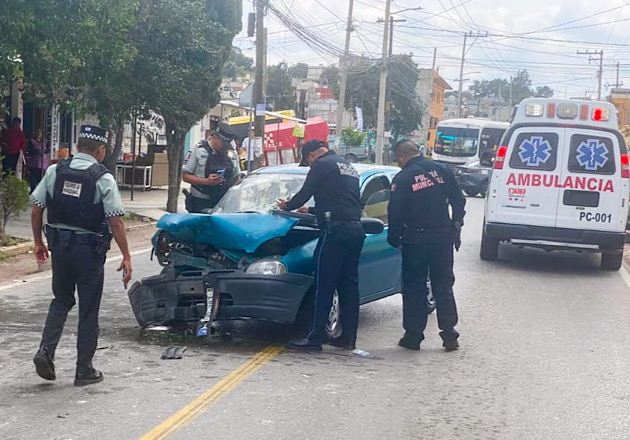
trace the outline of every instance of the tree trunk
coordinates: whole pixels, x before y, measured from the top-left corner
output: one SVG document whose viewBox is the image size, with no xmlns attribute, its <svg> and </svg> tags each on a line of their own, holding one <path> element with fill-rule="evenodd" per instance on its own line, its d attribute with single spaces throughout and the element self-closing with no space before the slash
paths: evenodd
<svg viewBox="0 0 630 440">
<path fill-rule="evenodd" d="M 172 213 L 177 213 L 178 200 L 181 187 L 182 171 L 184 156 L 185 139 L 187 132 L 180 129 L 166 121 L 166 133 L 168 145 L 167 150 L 167 154 L 169 166 L 169 177 L 168 196 L 166 208 L 167 212 Z"/>
<path fill-rule="evenodd" d="M 107 154 L 104 163 L 107 168 L 116 176 L 116 163 L 122 149 L 123 145 L 124 126 L 124 122 L 119 121 L 116 128 L 113 149 L 109 148 L 107 150 Z"/>
</svg>

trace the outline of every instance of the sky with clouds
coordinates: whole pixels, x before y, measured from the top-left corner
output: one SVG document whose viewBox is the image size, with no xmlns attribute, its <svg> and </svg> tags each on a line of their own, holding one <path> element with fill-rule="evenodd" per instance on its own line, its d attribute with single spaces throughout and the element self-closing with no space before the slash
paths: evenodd
<svg viewBox="0 0 630 440">
<path fill-rule="evenodd" d="M 620 80 L 630 87 L 630 0 L 392 0 L 392 12 L 401 11 L 393 16 L 406 21 L 395 24 L 393 47 L 394 53 L 413 53 L 415 62 L 422 68 L 431 68 L 434 48 L 437 48 L 437 64 L 443 77 L 456 89 L 464 33 L 471 31 L 486 36 L 481 38 L 469 37 L 464 77 L 470 81 L 478 79 L 508 78 L 520 69 L 527 68 L 534 86 L 549 85 L 558 97 L 591 95 L 596 98 L 598 60 L 589 63 L 589 55 L 578 55 L 577 51 L 604 51 L 603 97 L 616 81 L 616 63 L 620 62 Z M 345 38 L 345 22 L 348 12 L 349 0 L 269 0 L 275 9 L 304 27 L 327 47 L 316 51 L 285 26 L 271 10 L 265 18 L 268 35 L 268 65 L 284 61 L 290 64 L 301 62 L 316 65 L 337 64 L 337 53 L 343 50 Z M 385 0 L 355 0 L 353 18 L 355 30 L 352 34 L 351 49 L 352 54 L 380 58 L 383 38 L 383 25 L 377 22 L 385 13 Z M 243 30 L 233 41 L 246 55 L 254 57 L 254 38 L 248 38 Z M 244 28 L 247 22 L 247 14 L 255 10 L 252 0 L 243 0 Z"/>
</svg>

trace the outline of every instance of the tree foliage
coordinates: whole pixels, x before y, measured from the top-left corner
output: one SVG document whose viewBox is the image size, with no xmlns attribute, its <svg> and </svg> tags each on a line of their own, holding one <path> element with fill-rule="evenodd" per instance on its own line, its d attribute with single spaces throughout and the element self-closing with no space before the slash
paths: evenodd
<svg viewBox="0 0 630 440">
<path fill-rule="evenodd" d="M 516 105 L 521 101 L 526 98 L 534 96 L 539 97 L 551 97 L 553 94 L 553 90 L 547 86 L 538 87 L 534 90 L 531 86 L 532 82 L 526 69 L 518 71 L 516 75 L 512 78 L 512 105 Z M 474 81 L 473 85 L 469 87 L 469 91 L 474 98 L 499 98 L 507 102 L 510 95 L 510 81 L 507 79 L 497 78 L 489 80 Z"/>
<path fill-rule="evenodd" d="M 278 110 L 295 109 L 296 97 L 295 90 L 291 83 L 291 77 L 289 73 L 290 68 L 286 62 L 282 62 L 276 65 L 268 67 L 266 73 L 266 97 L 267 103 L 273 105 L 274 110 Z"/>
<path fill-rule="evenodd" d="M 294 79 L 306 79 L 308 76 L 308 64 L 304 63 L 298 63 L 288 68 L 288 72 L 289 76 Z"/>
<path fill-rule="evenodd" d="M 245 56 L 239 48 L 233 47 L 223 70 L 223 76 L 235 80 L 240 77 L 243 77 L 247 74 L 253 74 L 254 66 L 254 61 L 252 58 Z"/>
</svg>

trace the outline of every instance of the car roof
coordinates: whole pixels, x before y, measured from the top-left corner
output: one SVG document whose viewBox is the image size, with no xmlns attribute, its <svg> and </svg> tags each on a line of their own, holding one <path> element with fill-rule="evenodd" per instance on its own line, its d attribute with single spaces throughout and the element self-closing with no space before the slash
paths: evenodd
<svg viewBox="0 0 630 440">
<path fill-rule="evenodd" d="M 297 163 L 289 164 L 265 167 L 256 170 L 253 174 L 300 174 L 304 175 L 308 173 L 310 167 L 299 167 Z M 377 172 L 396 172 L 400 171 L 400 168 L 394 166 L 363 164 L 358 164 L 354 163 L 352 164 L 360 175 L 369 174 L 373 174 Z"/>
</svg>

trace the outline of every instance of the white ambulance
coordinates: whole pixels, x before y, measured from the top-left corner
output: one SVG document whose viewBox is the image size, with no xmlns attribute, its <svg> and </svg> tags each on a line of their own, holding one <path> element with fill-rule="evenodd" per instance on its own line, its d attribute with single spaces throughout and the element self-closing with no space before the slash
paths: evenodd
<svg viewBox="0 0 630 440">
<path fill-rule="evenodd" d="M 626 144 L 618 129 L 616 110 L 609 102 L 531 98 L 521 102 L 516 110 L 512 125 L 505 134 L 497 153 L 487 195 L 480 257 L 484 260 L 498 259 L 499 244 L 503 242 L 552 250 L 580 250 L 602 253 L 601 268 L 616 271 L 621 267 L 628 208 L 630 169 Z"/>
</svg>

